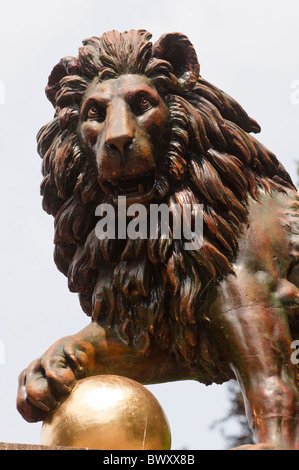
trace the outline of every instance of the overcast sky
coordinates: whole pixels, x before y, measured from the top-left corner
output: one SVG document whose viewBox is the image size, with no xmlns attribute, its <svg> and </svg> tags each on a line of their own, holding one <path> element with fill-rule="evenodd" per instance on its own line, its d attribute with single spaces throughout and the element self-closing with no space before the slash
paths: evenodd
<svg viewBox="0 0 299 470">
<path fill-rule="evenodd" d="M 297 183 L 296 162 L 299 158 L 299 28 L 299 0 L 253 0 L 246 2 L 235 0 L 124 0 L 50 0 L 11 0 L 1 3 L 0 22 L 0 139 L 1 173 L 0 198 L 1 203 L 0 334 L 0 441 L 38 444 L 41 424 L 27 424 L 16 411 L 15 404 L 18 375 L 32 360 L 39 356 L 55 341 L 63 336 L 74 333 L 88 324 L 89 320 L 80 309 L 76 294 L 68 293 L 66 278 L 58 272 L 53 261 L 53 219 L 42 211 L 39 192 L 41 163 L 36 151 L 36 134 L 40 127 L 52 118 L 53 110 L 43 93 L 51 68 L 65 55 L 76 55 L 83 39 L 110 30 L 146 29 L 152 33 L 154 42 L 165 32 L 179 31 L 187 35 L 195 46 L 201 66 L 201 75 L 234 97 L 262 127 L 259 139 L 277 155 Z M 214 420 L 225 416 L 228 406 L 227 386 L 206 386 L 193 382 L 180 382 L 150 387 L 168 415 L 172 433 L 174 449 L 221 449 L 227 446 L 219 431 L 208 428 Z"/>
</svg>

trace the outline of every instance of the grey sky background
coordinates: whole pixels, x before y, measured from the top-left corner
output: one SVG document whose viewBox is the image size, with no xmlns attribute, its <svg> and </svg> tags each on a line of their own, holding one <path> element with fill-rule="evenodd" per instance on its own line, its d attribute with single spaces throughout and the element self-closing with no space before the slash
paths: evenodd
<svg viewBox="0 0 299 470">
<path fill-rule="evenodd" d="M 36 151 L 36 134 L 40 127 L 53 117 L 53 109 L 43 93 L 51 68 L 65 55 L 76 55 L 83 39 L 110 30 L 146 29 L 152 33 L 154 42 L 165 32 L 179 31 L 187 35 L 195 47 L 201 66 L 201 75 L 235 98 L 263 128 L 258 138 L 277 155 L 297 184 L 296 163 L 299 158 L 299 28 L 299 0 L 252 0 L 246 3 L 235 0 L 124 0 L 38 0 L 10 0 L 10 2 L 1 1 L 0 24 L 0 141 L 1 174 L 0 195 L 1 212 L 0 315 L 0 441 L 38 444 L 41 424 L 27 424 L 17 412 L 15 406 L 18 375 L 32 360 L 39 356 L 55 341 L 63 336 L 74 333 L 88 324 L 89 320 L 80 309 L 76 294 L 69 293 L 66 279 L 56 268 L 53 261 L 53 219 L 42 211 L 39 193 L 41 162 Z M 174 449 L 224 449 L 226 444 L 219 431 L 210 429 L 211 422 L 224 416 L 229 406 L 227 385 L 206 387 L 194 382 L 177 382 L 149 387 L 163 406 L 170 423 Z M 233 431 L 230 425 L 225 431 Z"/>
</svg>

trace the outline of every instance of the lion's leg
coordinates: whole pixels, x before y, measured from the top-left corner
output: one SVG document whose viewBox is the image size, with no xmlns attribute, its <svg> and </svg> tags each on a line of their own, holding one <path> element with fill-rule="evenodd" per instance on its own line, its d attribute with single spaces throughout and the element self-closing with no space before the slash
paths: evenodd
<svg viewBox="0 0 299 470">
<path fill-rule="evenodd" d="M 177 362 L 172 358 L 168 352 L 164 353 L 153 344 L 150 353 L 145 352 L 141 347 L 125 344 L 123 340 L 113 328 L 106 329 L 94 322 L 88 325 L 88 326 L 71 337 L 65 348 L 65 354 L 69 357 L 76 357 L 79 364 L 84 370 L 83 375 L 88 376 L 102 374 L 115 374 L 127 377 L 145 384 L 166 382 L 180 378 L 191 378 L 191 373 L 189 368 L 184 369 L 178 366 Z"/>
<path fill-rule="evenodd" d="M 291 361 L 291 340 L 286 315 L 283 309 L 262 301 L 248 301 L 248 295 L 242 293 L 242 287 L 235 276 L 230 276 L 222 288 L 221 299 L 214 305 L 211 317 L 217 341 L 225 358 L 231 365 L 240 384 L 244 399 L 247 417 L 257 442 L 270 444 L 284 448 L 299 449 L 299 396 L 296 384 L 295 368 Z"/>
<path fill-rule="evenodd" d="M 144 384 L 156 383 L 182 379 L 192 379 L 190 370 L 184 370 L 177 365 L 170 355 L 158 350 L 154 346 L 151 353 L 147 356 L 141 350 L 125 344 L 112 329 L 105 330 L 96 323 L 92 323 L 76 334 L 60 339 L 44 353 L 42 357 L 32 362 L 24 372 L 20 373 L 17 405 L 19 411 L 26 420 L 31 422 L 43 420 L 48 412 L 55 409 L 61 396 L 68 394 L 72 389 L 78 379 L 99 374 L 112 374 L 124 376 L 138 381 Z"/>
</svg>

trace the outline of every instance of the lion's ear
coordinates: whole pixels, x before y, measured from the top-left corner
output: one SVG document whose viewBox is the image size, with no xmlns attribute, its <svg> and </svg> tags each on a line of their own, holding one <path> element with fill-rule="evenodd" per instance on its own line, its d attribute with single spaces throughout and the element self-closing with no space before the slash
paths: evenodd
<svg viewBox="0 0 299 470">
<path fill-rule="evenodd" d="M 166 33 L 159 38 L 159 39 L 155 44 L 153 50 L 153 56 L 170 62 L 173 68 L 174 75 L 178 78 L 179 84 L 185 89 L 191 89 L 195 84 L 198 78 L 200 68 L 196 52 L 193 46 L 187 37 L 180 33 Z"/>
<path fill-rule="evenodd" d="M 59 63 L 54 67 L 48 79 L 48 83 L 46 87 L 46 95 L 49 100 L 55 108 L 56 100 L 56 94 L 60 87 L 59 83 L 61 79 L 67 75 L 76 73 L 78 68 L 77 59 L 70 56 L 68 56 L 61 59 Z"/>
</svg>

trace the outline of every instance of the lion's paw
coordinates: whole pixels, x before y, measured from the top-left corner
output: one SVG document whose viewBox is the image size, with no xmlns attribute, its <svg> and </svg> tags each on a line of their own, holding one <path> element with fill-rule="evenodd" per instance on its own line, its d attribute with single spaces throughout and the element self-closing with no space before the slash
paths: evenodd
<svg viewBox="0 0 299 470">
<path fill-rule="evenodd" d="M 56 343 L 40 358 L 32 362 L 19 376 L 19 384 L 17 402 L 17 409 L 27 422 L 34 422 L 44 420 L 48 413 L 56 408 L 61 397 L 69 394 L 75 385 L 78 378 L 84 376 L 85 365 L 87 361 L 85 353 L 74 346 L 66 337 Z"/>
</svg>

